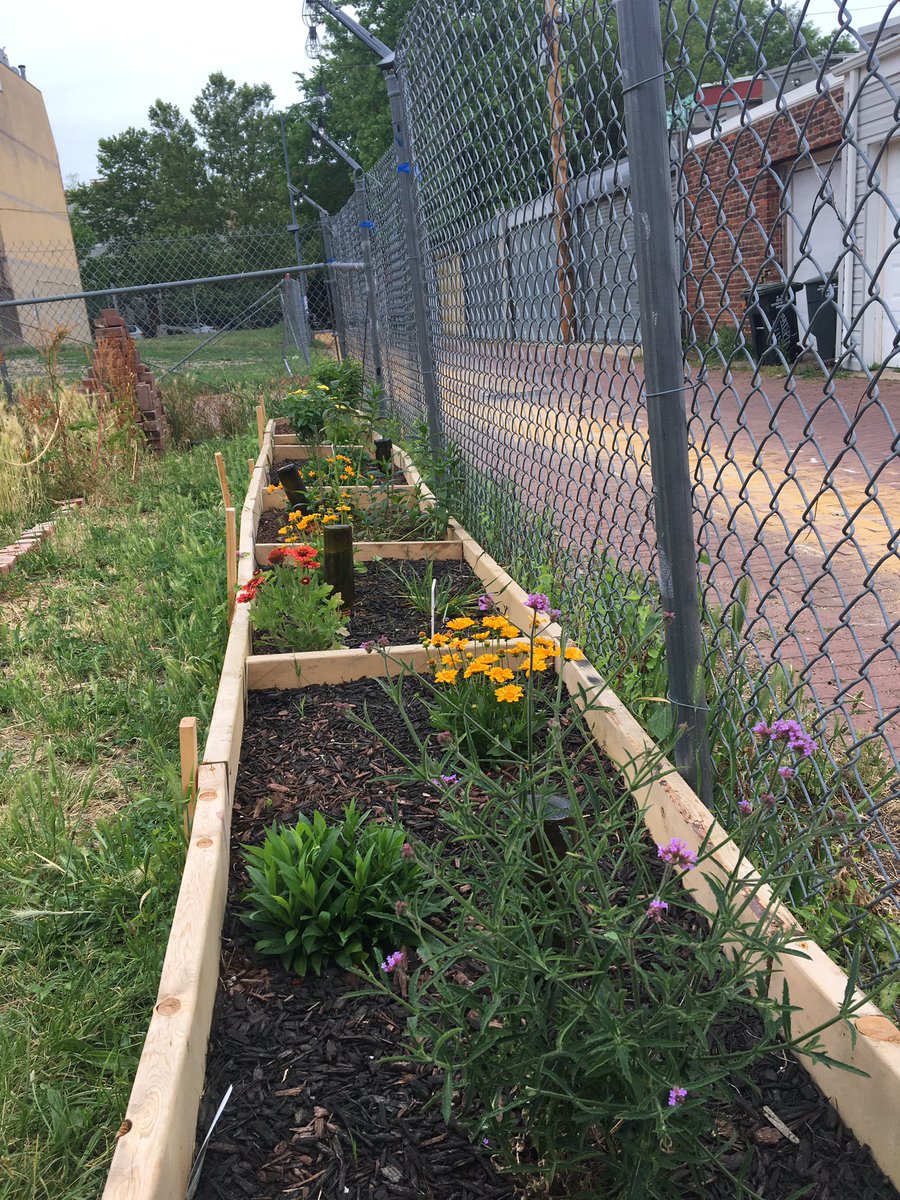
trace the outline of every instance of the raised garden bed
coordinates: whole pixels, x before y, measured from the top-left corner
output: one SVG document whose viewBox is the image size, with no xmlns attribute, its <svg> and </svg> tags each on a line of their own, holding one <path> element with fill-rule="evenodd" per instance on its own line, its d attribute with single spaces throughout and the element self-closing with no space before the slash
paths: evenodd
<svg viewBox="0 0 900 1200">
<path fill-rule="evenodd" d="M 477 597 L 483 590 L 482 580 L 463 560 L 439 560 L 432 562 L 409 560 L 394 561 L 369 560 L 356 575 L 356 598 L 347 623 L 348 634 L 344 644 L 349 647 L 358 647 L 364 642 L 387 636 L 393 645 L 414 643 L 429 628 L 430 612 L 425 612 L 411 604 L 403 582 L 413 587 L 418 580 L 420 590 L 424 590 L 422 581 L 432 577 L 442 589 L 447 588 L 456 602 L 450 612 L 450 616 L 477 613 Z M 290 653 L 290 647 L 273 644 L 260 634 L 253 633 L 253 654 Z M 469 597 L 465 604 L 457 603 L 461 597 Z M 438 621 L 442 623 L 444 613 L 438 611 Z"/>
<path fill-rule="evenodd" d="M 367 795 L 371 779 L 356 781 L 354 755 L 331 739 L 314 764 L 293 742 L 299 733 L 298 694 L 289 690 L 256 699 L 259 688 L 310 688 L 305 713 L 316 714 L 315 684 L 342 686 L 408 664 L 422 671 L 428 652 L 419 646 L 395 647 L 384 661 L 352 648 L 325 654 L 251 657 L 248 615 L 238 606 L 199 778 L 197 811 L 158 997 L 105 1193 L 108 1200 L 166 1200 L 183 1195 L 190 1165 L 218 972 L 221 930 L 230 870 L 231 802 L 239 803 L 238 821 L 261 818 L 260 790 L 280 781 L 285 804 L 307 791 L 323 800 L 322 771 Z M 810 1073 L 854 1131 L 855 1141 L 840 1130 L 834 1114 L 822 1109 L 800 1069 L 779 1059 L 765 1068 L 767 1092 L 731 1121 L 738 1139 L 755 1147 L 755 1157 L 769 1200 L 777 1200 L 791 1180 L 815 1184 L 814 1197 L 893 1196 L 868 1168 L 856 1142 L 870 1145 L 880 1166 L 900 1180 L 900 1142 L 895 1135 L 900 1102 L 900 1031 L 871 1004 L 864 1004 L 847 1024 L 830 1026 L 822 1037 L 827 1053 L 863 1073 L 851 1074 L 813 1063 Z M 231 1191 L 212 1174 L 202 1186 L 221 1188 L 206 1195 L 407 1196 L 442 1195 L 421 1181 L 438 1177 L 438 1157 L 399 1163 L 394 1119 L 388 1142 L 376 1145 L 386 1121 L 367 1113 L 368 1150 L 362 1152 L 362 1177 L 378 1183 L 362 1187 L 352 1153 L 346 1156 L 346 1089 L 334 1082 L 333 1067 L 348 1063 L 358 1077 L 353 1056 L 336 1037 L 336 1023 L 315 1051 L 313 1036 L 293 1042 L 316 1089 L 311 1096 L 277 1097 L 296 1104 L 301 1116 L 282 1139 L 304 1138 L 309 1163 L 297 1161 L 295 1143 L 272 1165 L 273 1177 L 262 1184 L 239 1163 L 251 1153 L 226 1123 L 212 1138 L 225 1148 L 212 1153 L 234 1167 Z M 676 774 L 641 780 L 641 763 L 656 752 L 651 742 L 598 676 L 584 663 L 570 662 L 563 668 L 566 686 L 597 701 L 588 718 L 592 733 L 608 758 L 634 786 L 644 821 L 655 843 L 679 837 L 696 846 L 708 829 L 722 845 L 704 867 L 708 874 L 732 871 L 740 857 L 705 807 Z M 303 1027 L 323 992 L 283 986 L 270 966 L 252 966 L 235 941 L 220 1005 L 242 1008 L 243 1018 L 222 1017 L 246 1037 L 235 1061 L 248 1065 L 275 1004 L 283 1038 L 289 1026 Z M 847 987 L 846 975 L 812 941 L 796 942 L 804 957 L 787 957 L 775 964 L 770 985 L 775 995 L 789 985 L 797 1033 L 817 1028 L 838 1010 Z M 245 583 L 257 564 L 256 525 L 264 504 L 264 479 L 273 452 L 274 430 L 270 423 L 241 519 L 239 578 Z M 449 527 L 469 565 L 506 581 L 502 592 L 511 616 L 521 624 L 525 594 L 452 520 Z M 326 1020 L 356 1013 L 361 1036 L 377 1037 L 368 1009 L 357 1009 L 340 985 Z M 257 1099 L 271 1090 L 269 1076 L 287 1069 L 269 1055 L 252 1062 Z M 257 782 L 238 767 L 249 699 L 247 755 L 266 754 Z M 308 1170 L 314 1160 L 326 1171 L 306 1192 L 285 1180 L 286 1170 Z M 692 892 L 709 912 L 716 910 L 716 895 L 702 877 L 693 877 Z M 759 1116 L 766 1102 L 800 1141 L 799 1147 Z M 315 1109 L 321 1093 L 333 1098 L 338 1135 Z M 424 1099 L 421 1076 L 405 1081 L 413 1106 Z M 468 1162 L 485 1160 L 452 1136 L 448 1144 Z M 258 742 L 266 711 L 274 712 L 263 751 Z M 393 1021 L 391 1005 L 380 1002 L 378 1021 Z M 495 1176 L 484 1175 L 481 1195 L 489 1195 Z M 222 1070 L 216 1042 L 209 1071 Z M 379 1097 L 389 1080 L 375 1067 Z M 821 1139 L 840 1148 L 829 1159 Z M 237 939 L 230 914 L 225 937 Z M 732 1194 L 705 1190 L 706 1200 Z M 421 820 L 428 814 L 420 786 Z M 350 1118 L 364 1120 L 351 1103 Z M 407 477 L 419 483 L 410 463 Z"/>
<path fill-rule="evenodd" d="M 228 1084 L 236 1088 L 208 1149 L 198 1196 L 211 1200 L 239 1195 L 368 1196 L 378 1198 L 430 1196 L 437 1200 L 515 1196 L 512 1181 L 495 1171 L 488 1148 L 472 1145 L 455 1125 L 445 1126 L 435 1103 L 443 1078 L 423 1065 L 382 1061 L 398 1054 L 405 1018 L 402 1006 L 337 967 L 301 982 L 276 962 L 260 959 L 239 917 L 248 883 L 238 843 L 259 843 L 264 825 L 319 812 L 336 821 L 349 795 L 376 816 L 397 811 L 405 829 L 424 844 L 447 837 L 440 789 L 403 782 L 404 768 L 378 737 L 354 724 L 351 716 L 365 712 L 382 734 L 408 751 L 414 750 L 396 708 L 374 679 L 301 692 L 251 692 L 233 820 L 233 839 L 223 957 L 197 1141 L 201 1140 Z M 729 1167 L 736 1171 L 748 1154 L 747 1182 L 770 1200 L 783 1200 L 812 1185 L 812 1196 L 896 1200 L 897 1193 L 797 1062 L 775 1053 L 758 1064 L 751 1088 L 737 1094 L 733 1105 L 712 1114 Z M 722 1181 L 683 1195 L 711 1200 L 731 1200 L 732 1184 Z M 738 1023 L 729 1035 L 736 1047 L 757 1035 Z M 409 709 L 422 737 L 429 733 L 424 709 Z M 672 912 L 669 918 L 692 923 L 693 914 Z M 769 1120 L 766 1109 L 787 1126 L 787 1135 Z"/>
</svg>

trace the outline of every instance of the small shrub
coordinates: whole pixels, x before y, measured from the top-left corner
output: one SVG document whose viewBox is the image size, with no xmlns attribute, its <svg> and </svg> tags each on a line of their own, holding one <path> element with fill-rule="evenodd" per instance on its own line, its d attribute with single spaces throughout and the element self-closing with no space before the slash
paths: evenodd
<svg viewBox="0 0 900 1200">
<path fill-rule="evenodd" d="M 270 827 L 261 847 L 244 847 L 244 855 L 252 886 L 246 897 L 252 908 L 243 918 L 253 933 L 258 953 L 279 958 L 284 966 L 302 975 L 311 969 L 317 974 L 331 962 L 349 969 L 368 963 L 374 965 L 401 946 L 415 941 L 410 919 L 423 884 L 423 875 L 401 828 L 373 823 L 351 803 L 345 808 L 342 822 L 330 827 L 319 812 L 310 820 L 302 816 L 294 827 Z"/>
<path fill-rule="evenodd" d="M 177 377 L 163 388 L 163 402 L 174 445 L 180 449 L 218 437 L 232 437 L 247 430 L 250 422 L 250 403 L 246 396 L 230 392 L 220 393 L 210 391 L 207 385 L 190 376 Z"/>
<path fill-rule="evenodd" d="M 33 512 L 39 504 L 41 497 L 41 489 L 36 466 L 29 463 L 30 454 L 25 431 L 15 412 L 3 407 L 0 411 L 0 519 L 23 518 Z"/>
</svg>

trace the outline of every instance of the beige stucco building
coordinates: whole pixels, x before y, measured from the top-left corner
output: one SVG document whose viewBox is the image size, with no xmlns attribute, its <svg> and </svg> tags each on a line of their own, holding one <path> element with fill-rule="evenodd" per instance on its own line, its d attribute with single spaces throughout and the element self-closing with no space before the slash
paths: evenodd
<svg viewBox="0 0 900 1200">
<path fill-rule="evenodd" d="M 81 291 L 81 281 L 73 242 L 56 147 L 41 92 L 6 61 L 6 55 L 0 52 L 0 300 Z M 24 342 L 39 345 L 60 326 L 67 327 L 72 338 L 90 342 L 90 330 L 84 301 L 0 308 L 0 346 Z"/>
</svg>

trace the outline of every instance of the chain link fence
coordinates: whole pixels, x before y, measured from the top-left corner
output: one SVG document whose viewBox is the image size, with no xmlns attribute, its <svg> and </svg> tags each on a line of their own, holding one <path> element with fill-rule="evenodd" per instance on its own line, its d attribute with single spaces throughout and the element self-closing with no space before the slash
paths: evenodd
<svg viewBox="0 0 900 1200">
<path fill-rule="evenodd" d="M 65 334 L 60 353 L 61 370 L 74 375 L 82 374 L 91 345 L 94 319 L 103 308 L 116 308 L 127 321 L 134 337 L 140 340 L 142 359 L 161 374 L 183 367 L 228 363 L 244 356 L 269 360 L 273 369 L 303 370 L 308 363 L 313 331 L 334 331 L 333 289 L 323 269 L 311 271 L 298 282 L 274 277 L 220 280 L 214 277 L 288 268 L 299 260 L 306 264 L 326 261 L 318 221 L 300 225 L 296 243 L 290 231 L 115 240 L 101 245 L 76 245 L 77 264 L 72 262 L 71 247 L 50 244 L 0 247 L 0 300 L 39 298 L 76 292 L 99 292 L 94 297 L 0 307 L 0 339 L 13 381 L 46 372 L 45 353 L 56 337 Z M 159 287 L 176 280 L 206 280 L 177 289 Z M 129 294 L 103 293 L 105 289 L 138 288 Z"/>
<path fill-rule="evenodd" d="M 659 6 L 664 69 L 654 68 L 653 29 L 629 46 L 615 6 L 595 0 L 570 5 L 551 0 L 431 1 L 413 9 L 398 47 L 443 437 L 458 453 L 465 473 L 464 518 L 501 559 L 518 564 L 524 584 L 549 585 L 602 668 L 656 734 L 672 728 L 664 643 L 683 614 L 663 612 L 658 534 L 660 482 L 654 486 L 645 356 L 655 328 L 642 316 L 640 298 L 677 283 L 682 342 L 672 348 L 683 380 L 694 525 L 681 528 L 701 581 L 703 701 L 719 780 L 713 803 L 730 829 L 739 823 L 743 765 L 754 722 L 784 715 L 801 720 L 823 746 L 814 787 L 789 782 L 778 820 L 802 822 L 809 806 L 830 805 L 838 829 L 810 860 L 805 894 L 792 897 L 809 929 L 836 953 L 863 944 L 868 981 L 884 980 L 897 967 L 900 860 L 900 661 L 900 438 L 900 18 L 857 30 L 842 6 L 830 16 L 841 37 L 789 16 L 778 3 L 666 0 Z M 392 412 L 407 433 L 426 416 L 392 151 L 367 176 L 377 278 L 377 319 Z M 626 117 L 631 92 L 662 77 L 665 99 L 658 112 L 669 150 L 671 203 L 646 242 L 675 237 L 677 280 L 640 275 L 632 175 L 649 153 Z M 369 356 L 364 300 L 342 292 L 351 353 Z M 359 257 L 357 215 L 352 202 L 332 220 L 341 257 Z M 642 69 L 623 87 L 623 51 Z"/>
</svg>

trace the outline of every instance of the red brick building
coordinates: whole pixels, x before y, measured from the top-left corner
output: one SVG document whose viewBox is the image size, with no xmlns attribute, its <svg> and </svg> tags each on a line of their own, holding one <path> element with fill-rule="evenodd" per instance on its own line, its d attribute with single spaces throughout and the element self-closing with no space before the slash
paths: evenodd
<svg viewBox="0 0 900 1200">
<path fill-rule="evenodd" d="M 734 328 L 748 306 L 744 295 L 753 287 L 800 277 L 795 268 L 809 266 L 805 274 L 827 275 L 841 255 L 832 223 L 813 249 L 805 234 L 797 187 L 807 174 L 812 187 L 814 222 L 823 235 L 827 229 L 820 210 L 830 207 L 829 195 L 834 197 L 833 214 L 841 213 L 843 200 L 839 183 L 844 116 L 842 110 L 843 88 L 836 79 L 831 90 L 818 93 L 813 83 L 723 123 L 719 130 L 689 136 L 683 160 L 683 181 L 687 304 L 694 339 L 706 342 L 713 326 Z"/>
</svg>

